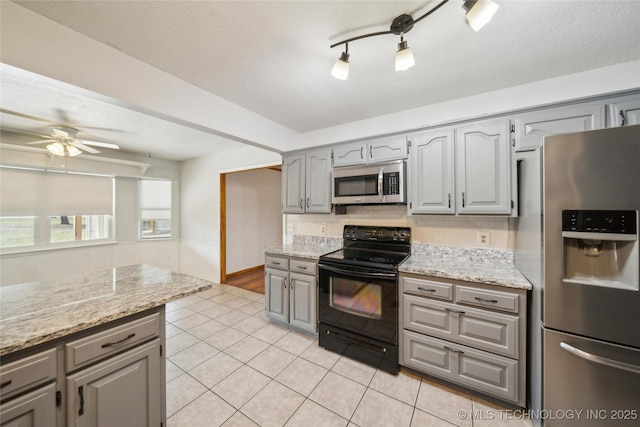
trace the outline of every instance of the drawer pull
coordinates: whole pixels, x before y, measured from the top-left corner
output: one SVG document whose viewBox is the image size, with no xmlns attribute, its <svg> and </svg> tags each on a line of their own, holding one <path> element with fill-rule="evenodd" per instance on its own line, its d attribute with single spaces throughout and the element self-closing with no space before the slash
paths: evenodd
<svg viewBox="0 0 640 427">
<path fill-rule="evenodd" d="M 12 379 L 8 380 L 0 384 L 0 389 L 10 385 L 12 384 L 12 380 L 10 380 Z"/>
<path fill-rule="evenodd" d="M 421 287 L 418 287 L 417 289 L 423 292 L 436 292 L 436 290 L 434 289 L 429 289 Z"/>
<path fill-rule="evenodd" d="M 496 303 L 499 301 L 497 300 L 490 299 L 486 299 L 479 297 L 475 297 L 475 299 L 481 302 L 488 303 Z"/>
<path fill-rule="evenodd" d="M 451 348 L 447 346 L 444 346 L 444 348 L 452 352 L 461 354 L 465 353 L 463 351 Z"/>
<path fill-rule="evenodd" d="M 453 313 L 460 314 L 465 314 L 465 311 L 456 310 L 449 308 L 445 308 L 445 310 Z"/>
<path fill-rule="evenodd" d="M 307 270 L 307 267 L 305 266 L 297 266 L 298 269 Z"/>
<path fill-rule="evenodd" d="M 272 261 L 272 264 L 275 265 L 280 265 L 281 263 L 280 262 Z"/>
<path fill-rule="evenodd" d="M 135 337 L 135 333 L 131 333 L 126 337 L 118 341 L 103 344 L 101 347 L 104 348 L 116 345 L 124 342 L 134 337 Z"/>
</svg>

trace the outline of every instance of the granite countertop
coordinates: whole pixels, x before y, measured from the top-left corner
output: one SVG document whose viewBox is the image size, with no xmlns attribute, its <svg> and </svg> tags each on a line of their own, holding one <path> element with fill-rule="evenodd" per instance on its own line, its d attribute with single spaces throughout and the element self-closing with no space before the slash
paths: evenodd
<svg viewBox="0 0 640 427">
<path fill-rule="evenodd" d="M 513 262 L 513 252 L 506 250 L 465 248 L 431 245 L 413 245 L 411 257 L 399 266 L 399 272 L 427 275 L 434 277 L 495 285 L 528 290 L 532 289 L 531 285 L 515 266 Z"/>
<path fill-rule="evenodd" d="M 314 236 L 295 236 L 293 243 L 280 246 L 271 247 L 264 250 L 266 254 L 274 255 L 295 256 L 293 257 L 307 258 L 317 260 L 322 255 L 342 248 L 343 244 L 342 239 L 329 238 L 325 238 Z"/>
<path fill-rule="evenodd" d="M 211 287 L 212 283 L 204 280 L 149 265 L 142 264 L 115 268 L 53 280 L 39 281 L 0 287 L 0 356 L 61 337 L 159 306 L 171 301 Z"/>
</svg>

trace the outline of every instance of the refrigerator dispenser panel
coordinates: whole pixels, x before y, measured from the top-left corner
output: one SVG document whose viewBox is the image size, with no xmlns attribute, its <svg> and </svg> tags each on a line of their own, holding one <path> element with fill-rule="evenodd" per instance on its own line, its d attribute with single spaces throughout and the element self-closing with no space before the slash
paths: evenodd
<svg viewBox="0 0 640 427">
<path fill-rule="evenodd" d="M 638 245 L 637 226 L 638 216 L 636 211 L 570 210 L 562 210 L 562 233 L 563 251 L 562 282 L 571 283 L 639 291 L 638 265 Z"/>
</svg>

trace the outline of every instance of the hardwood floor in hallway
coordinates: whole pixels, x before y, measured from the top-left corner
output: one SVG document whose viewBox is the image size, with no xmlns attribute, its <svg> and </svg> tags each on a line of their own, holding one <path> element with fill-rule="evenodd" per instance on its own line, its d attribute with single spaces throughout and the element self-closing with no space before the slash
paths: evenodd
<svg viewBox="0 0 640 427">
<path fill-rule="evenodd" d="M 251 291 L 265 294 L 264 285 L 264 266 L 260 266 L 255 268 L 235 273 L 228 274 L 225 283 L 228 285 L 237 287 Z"/>
</svg>

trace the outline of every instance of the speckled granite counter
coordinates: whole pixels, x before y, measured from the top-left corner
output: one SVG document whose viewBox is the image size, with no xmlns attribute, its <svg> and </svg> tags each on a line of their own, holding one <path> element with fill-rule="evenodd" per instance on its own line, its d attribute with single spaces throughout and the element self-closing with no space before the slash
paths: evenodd
<svg viewBox="0 0 640 427">
<path fill-rule="evenodd" d="M 142 264 L 111 269 L 54 280 L 41 281 L 0 287 L 0 356 L 58 338 L 162 305 L 168 302 L 211 287 L 211 282 L 152 266 Z"/>
<path fill-rule="evenodd" d="M 451 279 L 509 287 L 530 290 L 532 286 L 513 264 L 513 252 L 506 250 L 467 248 L 435 245 L 415 244 L 412 248 L 412 256 L 399 267 L 400 272 L 419 274 L 447 279 Z"/>
<path fill-rule="evenodd" d="M 326 238 L 314 236 L 295 236 L 293 243 L 282 246 L 271 247 L 264 250 L 265 253 L 273 255 L 281 255 L 312 259 L 317 260 L 322 255 L 342 248 L 344 240 L 335 238 Z"/>
</svg>

